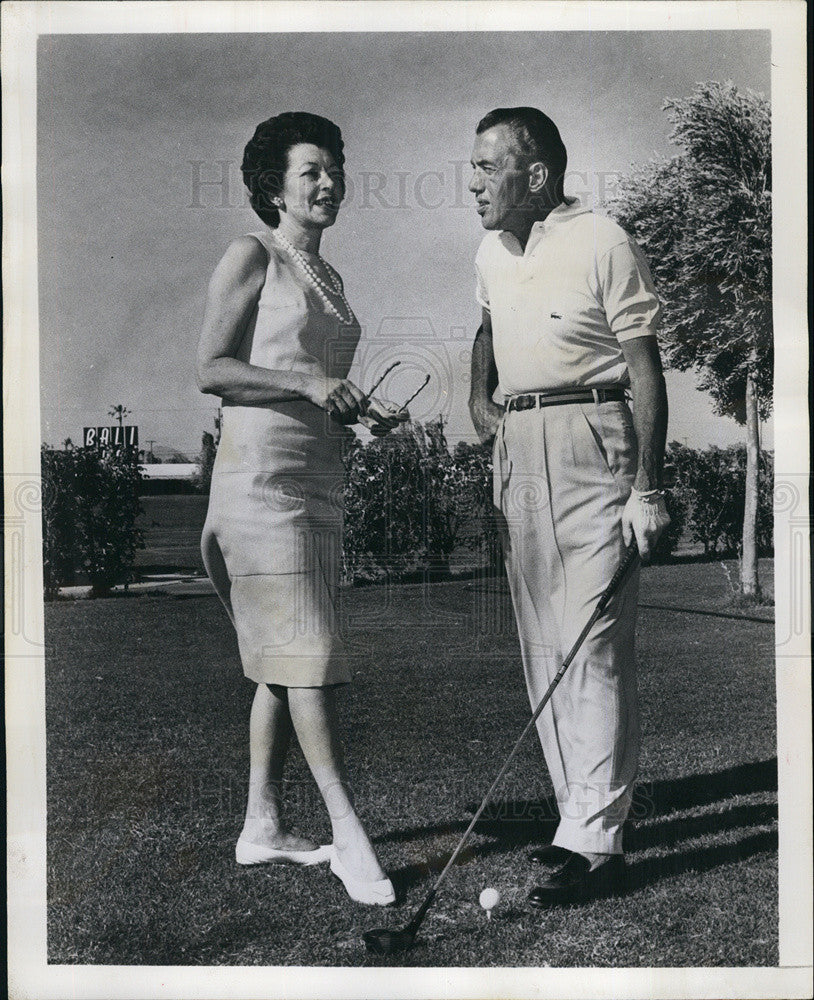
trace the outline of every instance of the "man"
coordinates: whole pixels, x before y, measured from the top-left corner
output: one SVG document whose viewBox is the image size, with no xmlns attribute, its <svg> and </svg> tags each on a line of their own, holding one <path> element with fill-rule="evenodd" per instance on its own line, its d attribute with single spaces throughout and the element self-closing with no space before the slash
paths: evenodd
<svg viewBox="0 0 814 1000">
<path fill-rule="evenodd" d="M 505 560 L 518 627 L 527 686 L 532 706 L 538 704 L 634 537 L 645 562 L 669 520 L 660 488 L 667 419 L 667 400 L 656 336 L 660 307 L 647 267 L 636 245 L 618 225 L 563 196 L 566 151 L 555 124 L 537 108 L 492 110 L 477 126 L 471 185 L 486 234 L 476 257 L 477 296 L 484 313 L 473 347 L 470 413 L 482 442 L 494 438 L 494 499 L 501 516 Z M 529 856 L 549 875 L 529 895 L 530 905 L 542 907 L 621 890 L 624 877 L 622 834 L 637 770 L 639 731 L 634 652 L 638 570 L 632 572 L 582 646 L 537 724 L 561 817 L 552 843 Z M 492 401 L 498 383 L 505 405 Z M 633 416 L 625 400 L 632 393 Z"/>
</svg>

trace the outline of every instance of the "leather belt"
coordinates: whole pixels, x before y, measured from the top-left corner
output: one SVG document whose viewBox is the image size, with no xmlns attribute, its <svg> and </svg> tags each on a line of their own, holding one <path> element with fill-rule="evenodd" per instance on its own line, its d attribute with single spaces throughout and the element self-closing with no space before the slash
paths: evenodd
<svg viewBox="0 0 814 1000">
<path fill-rule="evenodd" d="M 538 393 L 522 394 L 510 397 L 505 404 L 506 412 L 541 408 L 547 406 L 580 403 L 585 403 L 615 401 L 626 401 L 626 389 L 621 386 L 599 386 L 595 388 L 570 389 L 543 391 Z"/>
</svg>

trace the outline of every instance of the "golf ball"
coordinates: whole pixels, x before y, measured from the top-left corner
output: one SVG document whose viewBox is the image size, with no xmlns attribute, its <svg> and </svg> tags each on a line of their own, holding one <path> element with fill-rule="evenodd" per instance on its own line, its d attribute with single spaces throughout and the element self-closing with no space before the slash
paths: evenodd
<svg viewBox="0 0 814 1000">
<path fill-rule="evenodd" d="M 495 888 L 486 888 L 481 893 L 479 899 L 480 906 L 485 910 L 489 911 L 497 905 L 500 900 L 500 894 Z"/>
</svg>

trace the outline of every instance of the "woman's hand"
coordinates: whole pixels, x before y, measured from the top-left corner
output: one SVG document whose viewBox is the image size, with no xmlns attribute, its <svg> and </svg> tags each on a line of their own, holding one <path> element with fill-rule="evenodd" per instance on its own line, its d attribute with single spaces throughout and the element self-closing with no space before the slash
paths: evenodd
<svg viewBox="0 0 814 1000">
<path fill-rule="evenodd" d="M 314 397 L 310 400 L 328 412 L 331 417 L 339 423 L 345 425 L 353 424 L 367 411 L 368 399 L 360 389 L 347 379 L 321 378 L 317 380 Z"/>
<path fill-rule="evenodd" d="M 370 397 L 368 400 L 366 413 L 358 420 L 363 426 L 367 427 L 374 436 L 385 436 L 399 424 L 410 421 L 410 413 L 406 408 L 390 402 Z"/>
</svg>

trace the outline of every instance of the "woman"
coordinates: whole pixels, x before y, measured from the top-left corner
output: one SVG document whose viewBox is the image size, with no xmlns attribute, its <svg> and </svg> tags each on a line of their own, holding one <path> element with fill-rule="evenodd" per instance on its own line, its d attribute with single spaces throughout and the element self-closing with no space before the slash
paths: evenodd
<svg viewBox="0 0 814 1000">
<path fill-rule="evenodd" d="M 344 193 L 343 144 L 339 128 L 326 119 L 306 113 L 285 113 L 261 123 L 246 147 L 242 169 L 252 206 L 266 227 L 232 242 L 211 279 L 198 356 L 198 380 L 201 391 L 222 397 L 223 421 L 201 546 L 207 571 L 236 629 L 244 672 L 257 686 L 250 718 L 250 775 L 246 820 L 235 850 L 238 863 L 283 862 L 308 865 L 327 860 L 354 900 L 383 906 L 394 901 L 394 893 L 352 804 L 339 736 L 335 700 L 336 686 L 350 681 L 350 664 L 337 631 L 336 608 L 342 532 L 342 449 L 350 424 L 360 420 L 376 434 L 385 434 L 408 415 L 396 407 L 370 399 L 346 377 L 361 332 L 337 273 L 318 255 L 323 230 L 334 224 Z M 293 833 L 283 820 L 282 774 L 292 733 L 296 736 L 330 814 L 334 843 L 324 848 Z"/>
</svg>

